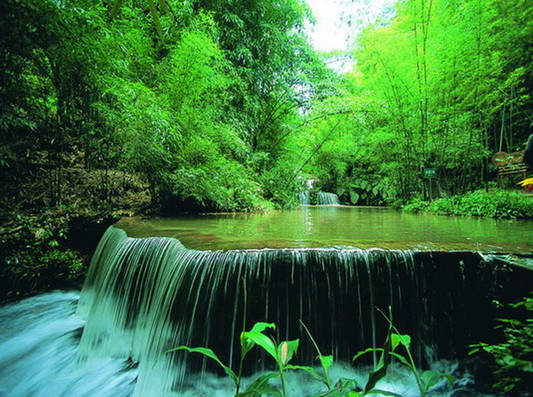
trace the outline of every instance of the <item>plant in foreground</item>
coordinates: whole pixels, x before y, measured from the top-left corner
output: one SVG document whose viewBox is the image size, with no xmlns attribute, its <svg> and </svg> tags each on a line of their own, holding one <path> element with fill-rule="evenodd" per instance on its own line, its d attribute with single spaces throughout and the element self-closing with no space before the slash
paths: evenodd
<svg viewBox="0 0 533 397">
<path fill-rule="evenodd" d="M 391 319 L 387 317 L 384 313 L 380 311 L 389 324 L 388 334 L 383 348 L 369 348 L 360 352 L 353 357 L 353 361 L 357 360 L 361 356 L 370 352 L 381 352 L 380 359 L 375 369 L 370 373 L 369 378 L 361 395 L 374 394 L 378 393 L 389 396 L 402 397 L 395 393 L 376 389 L 377 383 L 386 376 L 388 367 L 394 357 L 400 364 L 404 366 L 414 375 L 421 397 L 425 397 L 431 388 L 444 378 L 452 385 L 454 381 L 451 375 L 431 370 L 427 370 L 420 373 L 416 366 L 410 350 L 411 339 L 409 335 L 401 334 L 393 324 Z M 398 353 L 397 348 L 403 347 L 405 354 Z"/>
<path fill-rule="evenodd" d="M 235 397 L 258 397 L 264 395 L 271 395 L 275 396 L 286 397 L 286 393 L 284 373 L 285 369 L 297 369 L 300 367 L 288 365 L 298 347 L 298 339 L 291 341 L 284 341 L 279 344 L 262 332 L 269 328 L 274 329 L 274 324 L 260 322 L 255 324 L 250 331 L 241 333 L 240 339 L 241 349 L 241 353 L 238 373 L 236 373 L 229 367 L 222 363 L 218 357 L 211 349 L 202 347 L 192 348 L 185 346 L 180 346 L 166 351 L 167 353 L 178 350 L 185 350 L 194 353 L 199 353 L 212 359 L 219 364 L 227 375 L 231 378 L 235 385 L 236 389 Z M 257 345 L 273 357 L 277 365 L 277 371 L 262 376 L 258 378 L 249 385 L 245 391 L 240 392 L 242 377 L 242 371 L 244 359 L 250 350 Z M 269 383 L 269 380 L 279 377 L 281 385 L 281 391 Z"/>
<path fill-rule="evenodd" d="M 379 394 L 387 396 L 402 397 L 398 394 L 376 388 L 378 382 L 386 377 L 388 368 L 393 358 L 412 372 L 417 382 L 421 397 L 425 397 L 431 387 L 435 385 L 444 377 L 453 385 L 453 379 L 450 375 L 430 370 L 419 373 L 410 350 L 410 337 L 399 333 L 390 320 L 385 316 L 389 324 L 389 331 L 383 348 L 369 348 L 356 354 L 353 359 L 354 361 L 366 354 L 372 352 L 381 352 L 380 359 L 376 367 L 370 374 L 365 386 L 362 390 L 358 390 L 358 382 L 353 379 L 340 378 L 334 385 L 329 377 L 329 370 L 333 363 L 333 355 L 323 355 L 315 342 L 306 326 L 302 323 L 304 328 L 310 337 L 318 353 L 318 358 L 324 374 L 320 374 L 314 367 L 292 365 L 288 364 L 298 349 L 299 340 L 285 341 L 278 344 L 271 338 L 263 333 L 268 328 L 274 329 L 276 325 L 268 323 L 256 323 L 250 331 L 240 333 L 241 354 L 238 373 L 234 372 L 231 368 L 225 365 L 211 349 L 202 347 L 194 348 L 182 346 L 167 350 L 166 353 L 181 350 L 201 354 L 217 362 L 234 383 L 236 388 L 235 397 L 259 397 L 265 395 L 280 397 L 287 397 L 284 372 L 288 370 L 301 370 L 308 373 L 327 387 L 327 391 L 320 393 L 314 397 L 360 397 L 373 394 Z M 242 370 L 244 359 L 248 353 L 255 346 L 259 346 L 264 350 L 276 361 L 277 371 L 258 377 L 245 390 L 241 392 Z M 280 378 L 281 390 L 268 382 L 275 378 Z M 405 355 L 399 354 L 397 350 L 401 345 L 404 349 Z"/>
<path fill-rule="evenodd" d="M 524 391 L 529 393 L 533 379 L 533 320 L 530 315 L 533 314 L 533 297 L 527 297 L 522 300 L 509 306 L 515 310 L 521 309 L 525 309 L 528 318 L 524 321 L 517 319 L 498 319 L 499 325 L 494 327 L 503 331 L 504 341 L 495 344 L 481 343 L 471 345 L 472 349 L 469 354 L 475 354 L 481 351 L 487 352 L 494 358 L 497 368 L 495 374 L 497 379 L 494 385 L 495 388 L 502 390 L 506 393 L 518 394 Z"/>
</svg>

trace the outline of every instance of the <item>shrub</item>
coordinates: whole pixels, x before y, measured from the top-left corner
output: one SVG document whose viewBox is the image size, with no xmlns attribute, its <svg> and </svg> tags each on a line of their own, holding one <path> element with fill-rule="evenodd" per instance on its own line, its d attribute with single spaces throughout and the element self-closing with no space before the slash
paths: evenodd
<svg viewBox="0 0 533 397">
<path fill-rule="evenodd" d="M 463 196 L 456 196 L 448 198 L 441 198 L 431 203 L 429 203 L 417 199 L 404 207 L 404 212 L 426 212 L 443 215 L 482 216 L 486 217 L 518 219 L 533 218 L 533 200 L 521 193 L 503 190 L 499 190 L 492 192 L 488 192 L 484 190 L 479 190 L 468 193 Z"/>
<path fill-rule="evenodd" d="M 0 228 L 0 278 L 4 282 L 0 283 L 0 302 L 3 302 L 57 288 L 68 288 L 77 287 L 82 284 L 85 268 L 82 256 L 78 253 L 66 247 L 68 230 L 67 226 L 68 216 L 63 216 L 58 212 L 49 212 L 39 216 L 19 213 L 14 213 L 5 224 L 10 226 Z"/>
<path fill-rule="evenodd" d="M 37 266 L 40 266 L 52 275 L 53 278 L 60 279 L 65 279 L 72 281 L 79 281 L 83 275 L 84 271 L 83 261 L 77 253 L 69 249 L 64 251 L 56 250 L 47 251 L 41 257 Z"/>
<path fill-rule="evenodd" d="M 460 205 L 461 197 L 451 197 L 449 198 L 442 198 L 437 200 L 433 202 L 428 205 L 428 211 L 437 214 L 441 215 L 456 214 Z"/>
<path fill-rule="evenodd" d="M 418 213 L 425 212 L 428 210 L 429 204 L 428 202 L 418 199 L 416 199 L 412 202 L 407 204 L 403 207 L 403 211 L 409 213 Z"/>
<path fill-rule="evenodd" d="M 514 311 L 522 310 L 522 316 L 526 320 L 520 320 L 515 318 L 509 319 L 498 319 L 499 324 L 496 328 L 501 330 L 503 335 L 503 341 L 496 344 L 479 343 L 471 346 L 473 349 L 469 354 L 474 354 L 480 351 L 484 351 L 490 354 L 494 359 L 497 368 L 494 373 L 496 376 L 496 381 L 494 387 L 508 393 L 515 395 L 521 395 L 520 392 L 528 393 L 533 380 L 533 338 L 530 337 L 533 333 L 533 320 L 530 319 L 533 312 L 533 297 L 527 297 L 522 300 L 514 304 L 509 305 Z"/>
</svg>

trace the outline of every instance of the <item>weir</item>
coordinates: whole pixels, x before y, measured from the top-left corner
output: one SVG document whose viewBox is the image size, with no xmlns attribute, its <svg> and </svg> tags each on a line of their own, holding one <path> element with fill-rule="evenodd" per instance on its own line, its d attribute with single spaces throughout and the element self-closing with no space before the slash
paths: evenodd
<svg viewBox="0 0 533 397">
<path fill-rule="evenodd" d="M 333 354 L 336 361 L 349 361 L 357 351 L 383 344 L 388 324 L 377 309 L 391 314 L 395 327 L 413 338 L 415 355 L 420 365 L 426 365 L 436 358 L 454 358 L 466 355 L 467 345 L 486 338 L 493 325 L 493 299 L 511 300 L 522 296 L 528 290 L 532 278 L 530 270 L 519 268 L 510 269 L 475 252 L 425 252 L 373 249 L 259 249 L 203 251 L 187 249 L 176 238 L 129 238 L 123 230 L 111 227 L 104 235 L 95 253 L 78 305 L 78 313 L 86 322 L 79 348 L 79 360 L 86 362 L 105 356 L 127 360 L 138 367 L 135 396 L 164 395 L 183 388 L 191 374 L 215 369 L 199 356 L 182 353 L 163 354 L 165 350 L 179 345 L 210 347 L 224 362 L 236 366 L 239 356 L 239 334 L 244 329 L 248 330 L 257 321 L 276 323 L 275 337 L 278 341 L 301 338 L 296 363 L 314 365 L 317 353 L 302 327 L 300 320 L 307 326 L 323 354 Z M 268 357 L 257 354 L 249 356 L 245 365 L 248 373 L 270 367 Z"/>
</svg>

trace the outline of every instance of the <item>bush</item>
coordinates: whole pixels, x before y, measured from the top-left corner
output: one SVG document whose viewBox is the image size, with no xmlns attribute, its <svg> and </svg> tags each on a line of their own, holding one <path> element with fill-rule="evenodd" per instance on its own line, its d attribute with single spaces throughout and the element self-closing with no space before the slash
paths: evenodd
<svg viewBox="0 0 533 397">
<path fill-rule="evenodd" d="M 418 199 L 416 199 L 410 203 L 406 204 L 403 208 L 403 211 L 409 213 L 416 213 L 427 212 L 427 211 L 429 207 L 429 203 L 425 201 Z"/>
<path fill-rule="evenodd" d="M 495 373 L 496 379 L 494 387 L 512 395 L 530 395 L 528 394 L 519 394 L 522 392 L 529 393 L 531 385 L 533 381 L 533 338 L 530 337 L 533 333 L 533 323 L 531 319 L 533 312 L 533 297 L 527 297 L 522 300 L 514 304 L 509 305 L 513 310 L 514 315 L 517 310 L 522 310 L 521 317 L 526 319 L 522 320 L 515 318 L 498 319 L 499 324 L 496 328 L 501 330 L 503 338 L 502 342 L 495 344 L 480 343 L 470 346 L 474 348 L 469 354 L 473 354 L 483 351 L 487 352 L 493 357 L 496 367 Z"/>
<path fill-rule="evenodd" d="M 268 169 L 264 169 L 260 174 L 258 179 L 264 193 L 265 199 L 270 200 L 277 208 L 293 208 L 299 204 L 299 196 L 298 194 L 301 188 L 301 183 L 295 175 L 296 175 L 294 168 L 290 162 L 286 160 L 280 160 L 274 166 Z"/>
<path fill-rule="evenodd" d="M 2 248 L 0 252 L 0 302 L 5 302 L 53 289 L 79 287 L 83 281 L 85 269 L 83 257 L 78 253 L 66 247 L 68 217 L 56 212 L 48 212 L 39 216 L 16 213 L 6 219 L 3 225 L 9 225 L 0 227 L 0 244 Z"/>
<path fill-rule="evenodd" d="M 428 206 L 428 210 L 433 213 L 441 215 L 458 214 L 459 208 L 461 204 L 461 197 L 456 196 L 454 197 L 446 198 L 442 198 L 437 200 L 433 202 Z"/>
<path fill-rule="evenodd" d="M 41 268 L 51 275 L 50 279 L 66 279 L 70 281 L 81 281 L 84 274 L 84 268 L 82 260 L 79 255 L 79 254 L 67 248 L 65 251 L 53 250 L 45 252 L 39 259 L 36 268 Z"/>
<path fill-rule="evenodd" d="M 468 193 L 463 196 L 456 196 L 448 198 L 442 198 L 428 204 L 427 202 L 416 200 L 404 207 L 404 212 L 426 212 L 443 215 L 482 216 L 486 217 L 501 218 L 520 219 L 533 218 L 533 200 L 521 193 L 502 190 L 491 192 L 487 192 L 484 190 L 479 190 Z"/>
</svg>

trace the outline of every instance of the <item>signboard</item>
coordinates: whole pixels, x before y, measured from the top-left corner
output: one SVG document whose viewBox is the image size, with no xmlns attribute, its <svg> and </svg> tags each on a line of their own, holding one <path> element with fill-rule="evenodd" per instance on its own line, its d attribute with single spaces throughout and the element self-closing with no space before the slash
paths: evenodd
<svg viewBox="0 0 533 397">
<path fill-rule="evenodd" d="M 430 179 L 435 178 L 437 173 L 435 168 L 425 168 L 424 171 L 424 176 L 426 179 Z"/>
</svg>

